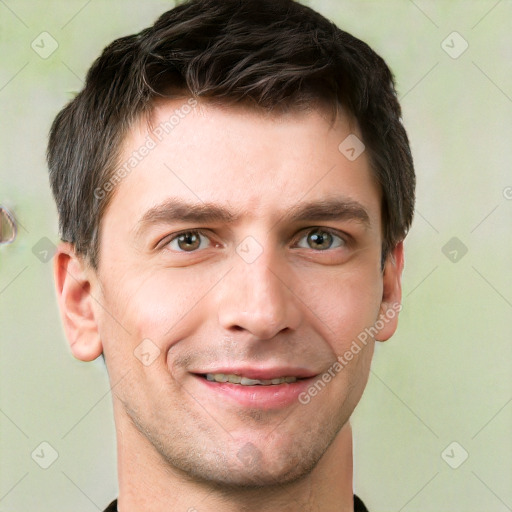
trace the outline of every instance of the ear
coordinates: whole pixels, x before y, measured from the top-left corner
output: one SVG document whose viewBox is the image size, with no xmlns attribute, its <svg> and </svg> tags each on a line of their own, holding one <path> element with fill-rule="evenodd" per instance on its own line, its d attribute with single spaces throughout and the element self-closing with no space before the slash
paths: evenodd
<svg viewBox="0 0 512 512">
<path fill-rule="evenodd" d="M 376 322 L 376 326 L 380 329 L 375 338 L 378 341 L 386 341 L 395 333 L 398 323 L 398 315 L 401 308 L 402 289 L 401 282 L 402 274 L 404 266 L 404 257 L 403 242 L 399 242 L 388 255 L 385 262 L 383 272 L 383 292 L 379 318 Z"/>
<path fill-rule="evenodd" d="M 64 329 L 71 348 L 72 354 L 78 359 L 84 361 L 92 361 L 101 355 L 103 349 L 98 330 L 97 321 L 94 315 L 93 300 L 90 294 L 91 285 L 90 276 L 92 269 L 85 263 L 84 259 L 76 255 L 74 248 L 71 243 L 63 242 L 58 247 L 54 259 L 54 275 L 59 306 Z"/>
</svg>

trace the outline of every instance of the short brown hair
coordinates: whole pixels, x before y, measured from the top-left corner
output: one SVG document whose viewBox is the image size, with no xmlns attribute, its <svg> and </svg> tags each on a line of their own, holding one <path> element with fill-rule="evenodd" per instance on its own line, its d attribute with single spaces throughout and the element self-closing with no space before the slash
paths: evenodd
<svg viewBox="0 0 512 512">
<path fill-rule="evenodd" d="M 337 111 L 341 104 L 357 121 L 371 162 L 373 175 L 382 189 L 383 256 L 405 237 L 412 221 L 414 206 L 415 174 L 406 131 L 401 122 L 401 110 L 396 93 L 392 74 L 384 60 L 365 43 L 344 31 L 313 10 L 292 0 L 189 0 L 162 15 L 153 25 L 137 34 L 118 39 L 107 46 L 88 72 L 84 88 L 57 116 L 52 125 L 47 153 L 51 185 L 58 209 L 61 238 L 74 244 L 75 250 L 97 268 L 99 248 L 98 235 L 101 218 L 113 194 L 112 190 L 100 197 L 95 192 L 106 184 L 115 172 L 121 143 L 135 120 L 150 112 L 156 98 L 188 95 L 225 102 L 247 102 L 258 108 L 273 110 L 300 108 L 320 100 L 329 104 Z"/>
</svg>

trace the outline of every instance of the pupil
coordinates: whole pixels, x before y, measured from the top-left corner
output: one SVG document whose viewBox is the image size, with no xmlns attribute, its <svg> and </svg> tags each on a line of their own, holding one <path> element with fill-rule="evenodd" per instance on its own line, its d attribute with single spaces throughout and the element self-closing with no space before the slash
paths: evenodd
<svg viewBox="0 0 512 512">
<path fill-rule="evenodd" d="M 179 245 L 181 249 L 188 250 L 196 249 L 200 242 L 200 240 L 196 233 L 187 233 L 180 236 L 178 241 L 178 245 Z"/>
<path fill-rule="evenodd" d="M 322 232 L 316 231 L 318 232 L 313 232 L 310 236 L 310 241 L 311 241 L 318 246 L 322 246 L 319 248 L 328 248 L 330 245 L 331 240 L 332 236 L 328 233 L 326 232 Z"/>
</svg>

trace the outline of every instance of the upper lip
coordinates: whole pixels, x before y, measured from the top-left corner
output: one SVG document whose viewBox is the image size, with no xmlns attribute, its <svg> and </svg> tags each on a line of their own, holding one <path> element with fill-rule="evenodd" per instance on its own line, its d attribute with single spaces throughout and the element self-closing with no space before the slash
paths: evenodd
<svg viewBox="0 0 512 512">
<path fill-rule="evenodd" d="M 253 367 L 217 367 L 209 369 L 204 369 L 192 372 L 190 373 L 203 374 L 232 374 L 253 379 L 262 380 L 266 380 L 283 377 L 310 378 L 319 374 L 306 369 L 297 367 L 282 366 L 284 367 L 259 368 Z"/>
</svg>

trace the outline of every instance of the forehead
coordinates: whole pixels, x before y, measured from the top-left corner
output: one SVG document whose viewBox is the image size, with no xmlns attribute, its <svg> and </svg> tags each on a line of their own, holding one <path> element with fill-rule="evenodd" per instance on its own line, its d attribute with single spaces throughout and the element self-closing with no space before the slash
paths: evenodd
<svg viewBox="0 0 512 512">
<path fill-rule="evenodd" d="M 106 223 L 118 216 L 128 217 L 135 223 L 148 210 L 172 197 L 180 197 L 187 202 L 220 204 L 232 210 L 235 215 L 254 219 L 269 215 L 277 216 L 301 202 L 312 202 L 341 196 L 360 203 L 368 210 L 370 217 L 380 217 L 380 192 L 371 174 L 368 159 L 364 152 L 352 161 L 339 149 L 349 137 L 361 137 L 356 123 L 342 112 L 333 122 L 331 110 L 319 108 L 308 111 L 292 111 L 274 114 L 247 107 L 214 105 L 206 102 L 197 103 L 187 98 L 162 101 L 156 104 L 150 119 L 142 119 L 132 127 L 123 144 L 118 168 L 125 168 L 125 176 L 117 182 L 112 200 L 104 217 Z"/>
</svg>

